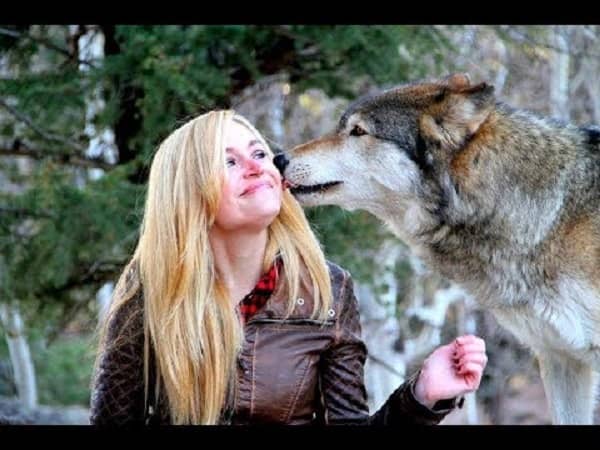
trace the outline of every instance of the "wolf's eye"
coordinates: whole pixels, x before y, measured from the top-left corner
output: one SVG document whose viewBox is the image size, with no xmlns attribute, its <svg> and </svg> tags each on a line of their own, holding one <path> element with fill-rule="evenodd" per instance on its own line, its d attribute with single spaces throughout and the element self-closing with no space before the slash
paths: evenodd
<svg viewBox="0 0 600 450">
<path fill-rule="evenodd" d="M 350 132 L 350 135 L 353 136 L 362 136 L 367 134 L 367 133 L 363 128 L 358 125 L 355 125 Z"/>
</svg>

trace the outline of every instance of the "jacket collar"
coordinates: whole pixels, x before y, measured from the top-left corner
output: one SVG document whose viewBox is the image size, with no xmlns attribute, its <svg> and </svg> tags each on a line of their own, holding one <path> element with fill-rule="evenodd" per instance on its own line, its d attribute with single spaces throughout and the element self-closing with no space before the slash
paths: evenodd
<svg viewBox="0 0 600 450">
<path fill-rule="evenodd" d="M 284 268 L 280 272 L 277 285 L 274 291 L 262 309 L 255 314 L 253 318 L 258 320 L 263 319 L 283 319 L 286 314 L 289 302 L 294 302 L 294 308 L 291 314 L 288 318 L 292 319 L 305 318 L 310 318 L 313 307 L 313 290 L 310 276 L 306 267 L 302 265 L 300 271 L 300 283 L 298 297 L 293 299 L 289 297 L 287 286 L 287 281 L 285 277 Z"/>
</svg>

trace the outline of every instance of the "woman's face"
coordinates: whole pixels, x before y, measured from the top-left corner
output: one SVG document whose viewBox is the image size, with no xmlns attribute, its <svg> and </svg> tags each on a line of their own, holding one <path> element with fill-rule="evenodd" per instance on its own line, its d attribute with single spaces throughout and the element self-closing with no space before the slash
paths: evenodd
<svg viewBox="0 0 600 450">
<path fill-rule="evenodd" d="M 235 121 L 231 121 L 225 133 L 225 144 L 226 176 L 224 182 L 222 194 L 214 226 L 225 231 L 233 231 L 242 229 L 255 230 L 262 230 L 269 226 L 280 211 L 282 195 L 281 175 L 273 163 L 272 158 L 260 141 L 251 131 L 242 124 Z"/>
</svg>

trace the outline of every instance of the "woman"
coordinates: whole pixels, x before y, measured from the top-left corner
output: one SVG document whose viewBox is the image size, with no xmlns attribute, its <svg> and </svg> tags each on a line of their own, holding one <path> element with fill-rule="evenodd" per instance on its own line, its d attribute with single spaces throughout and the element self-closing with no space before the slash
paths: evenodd
<svg viewBox="0 0 600 450">
<path fill-rule="evenodd" d="M 378 412 L 369 417 L 363 376 L 366 348 L 361 339 L 358 309 L 349 272 L 327 261 L 299 205 L 283 185 L 268 145 L 250 123 L 232 111 L 213 111 L 195 118 L 173 132 L 159 147 L 152 163 L 140 239 L 133 256 L 120 279 L 102 332 L 92 389 L 91 423 L 223 424 L 278 423 L 290 424 L 337 423 L 438 423 L 454 406 L 454 398 L 477 389 L 487 360 L 483 340 L 466 335 L 432 353 L 419 371 L 398 388 Z"/>
</svg>

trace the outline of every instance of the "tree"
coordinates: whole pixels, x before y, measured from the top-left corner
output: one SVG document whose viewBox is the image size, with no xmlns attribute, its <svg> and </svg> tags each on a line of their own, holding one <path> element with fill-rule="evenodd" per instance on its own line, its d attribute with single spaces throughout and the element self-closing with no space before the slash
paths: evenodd
<svg viewBox="0 0 600 450">
<path fill-rule="evenodd" d="M 103 26 L 19 26 L 0 26 L 0 93 L 0 231 L 0 302 L 20 305 L 27 326 L 43 329 L 45 338 L 53 336 L 78 314 L 86 311 L 99 288 L 116 278 L 136 243 L 149 162 L 158 144 L 178 123 L 209 109 L 230 106 L 235 98 L 267 77 L 284 75 L 292 89 L 322 88 L 327 94 L 352 98 L 365 90 L 365 86 L 393 84 L 422 75 L 423 65 L 414 60 L 414 55 L 427 54 L 440 64 L 447 43 L 434 27 L 402 26 Z M 336 242 L 339 214 L 322 216 L 316 211 L 310 215 L 321 230 L 325 245 L 332 256 L 349 251 L 345 242 Z M 106 153 L 90 154 L 90 142 L 101 141 L 107 129 L 114 138 L 115 156 Z M 97 36 L 104 41 L 102 58 L 85 51 L 84 42 L 93 42 Z M 91 98 L 101 99 L 102 107 L 90 108 Z M 102 177 L 90 176 L 91 168 L 100 170 Z"/>
</svg>

